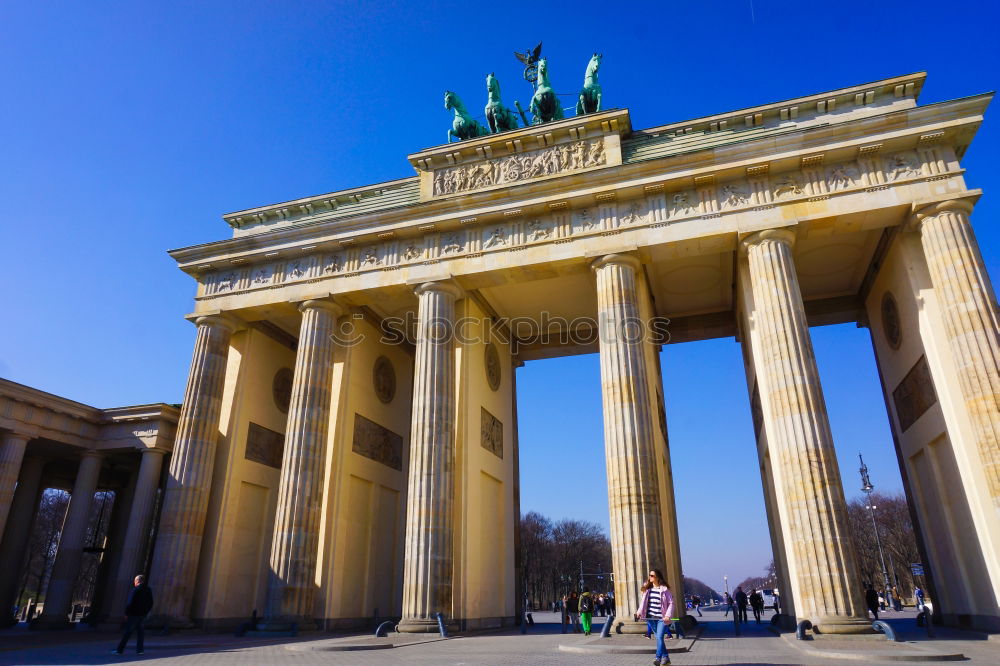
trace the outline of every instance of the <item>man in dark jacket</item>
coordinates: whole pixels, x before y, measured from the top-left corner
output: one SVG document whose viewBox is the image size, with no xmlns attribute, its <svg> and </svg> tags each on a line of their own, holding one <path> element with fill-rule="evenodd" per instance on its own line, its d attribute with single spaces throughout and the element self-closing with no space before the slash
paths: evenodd
<svg viewBox="0 0 1000 666">
<path fill-rule="evenodd" d="M 134 580 L 134 586 L 130 592 L 125 611 L 125 624 L 123 636 L 113 654 L 122 654 L 132 633 L 137 633 L 137 654 L 144 654 L 144 633 L 143 622 L 153 606 L 153 596 L 144 575 L 137 575 Z"/>
<path fill-rule="evenodd" d="M 734 596 L 734 600 L 736 604 L 738 622 L 744 624 L 748 622 L 747 612 L 748 598 L 747 594 L 743 591 L 741 586 L 737 586 Z"/>
<path fill-rule="evenodd" d="M 865 586 L 865 597 L 866 605 L 873 615 L 875 620 L 879 620 L 878 612 L 879 608 L 878 597 L 878 593 L 870 584 L 866 583 Z"/>
</svg>

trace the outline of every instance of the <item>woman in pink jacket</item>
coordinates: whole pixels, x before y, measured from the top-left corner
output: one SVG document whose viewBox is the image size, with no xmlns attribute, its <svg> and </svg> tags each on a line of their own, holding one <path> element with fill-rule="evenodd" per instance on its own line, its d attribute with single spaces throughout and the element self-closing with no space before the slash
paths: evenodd
<svg viewBox="0 0 1000 666">
<path fill-rule="evenodd" d="M 656 621 L 656 655 L 653 666 L 660 666 L 671 663 L 667 651 L 664 641 L 664 635 L 674 614 L 674 601 L 673 596 L 660 570 L 651 570 L 649 574 L 649 580 L 652 586 L 644 592 L 638 611 L 635 615 L 636 620 L 644 619 Z"/>
</svg>

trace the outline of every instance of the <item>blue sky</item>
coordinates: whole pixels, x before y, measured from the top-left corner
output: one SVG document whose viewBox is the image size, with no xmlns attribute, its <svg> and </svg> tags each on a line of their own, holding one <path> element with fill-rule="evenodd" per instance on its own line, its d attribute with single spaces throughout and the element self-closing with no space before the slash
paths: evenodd
<svg viewBox="0 0 1000 666">
<path fill-rule="evenodd" d="M 641 128 L 918 71 L 929 71 L 922 104 L 993 90 L 999 74 L 995 3 L 849 2 L 792 5 L 774 0 L 719 2 L 594 3 L 280 2 L 62 2 L 5 0 L 0 15 L 0 196 L 7 208 L 0 220 L 0 260 L 6 279 L 0 294 L 0 376 L 98 406 L 181 401 L 194 331 L 181 317 L 192 309 L 193 281 L 176 269 L 164 250 L 227 237 L 221 213 L 410 175 L 406 154 L 443 142 L 451 117 L 442 107 L 443 90 L 455 90 L 474 109 L 482 108 L 484 74 L 496 72 L 508 104 L 530 92 L 511 53 L 543 41 L 556 90 L 576 91 L 591 52 L 604 52 L 601 77 L 606 106 L 629 107 L 634 127 Z M 670 346 L 663 353 L 666 400 L 686 573 L 713 583 L 758 572 L 770 556 L 739 347 L 730 339 Z M 607 523 L 597 357 L 585 356 L 527 364 L 519 373 L 524 509 Z M 900 485 L 867 330 L 840 326 L 813 330 L 848 496 L 857 488 L 856 453 L 864 451 L 876 483 L 888 490 Z M 996 276 L 999 256 L 992 156 L 1000 150 L 1000 130 L 990 114 L 964 161 L 969 185 L 986 191 L 973 217 L 988 268 Z"/>
</svg>

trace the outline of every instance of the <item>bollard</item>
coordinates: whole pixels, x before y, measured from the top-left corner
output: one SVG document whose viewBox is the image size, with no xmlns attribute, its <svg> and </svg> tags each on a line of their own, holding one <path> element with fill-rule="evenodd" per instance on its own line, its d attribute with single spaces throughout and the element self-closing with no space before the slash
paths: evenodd
<svg viewBox="0 0 1000 666">
<path fill-rule="evenodd" d="M 885 634 L 887 640 L 895 642 L 900 642 L 900 639 L 896 635 L 891 626 L 885 622 L 880 620 L 877 620 L 872 623 L 872 627 L 876 632 Z"/>
<path fill-rule="evenodd" d="M 529 614 L 526 609 L 522 614 L 522 618 L 520 624 L 520 633 L 523 635 L 527 633 L 527 629 Z"/>
<path fill-rule="evenodd" d="M 812 622 L 808 620 L 804 620 L 799 622 L 796 629 L 796 640 L 808 640 L 812 638 L 806 632 L 813 628 Z"/>
<path fill-rule="evenodd" d="M 386 637 L 388 633 L 389 629 L 393 627 L 393 621 L 383 621 L 377 628 L 375 633 L 375 637 Z"/>
<path fill-rule="evenodd" d="M 741 636 L 741 631 L 738 612 L 734 610 L 733 620 L 734 624 L 734 631 L 736 636 Z"/>
<path fill-rule="evenodd" d="M 435 614 L 438 624 L 441 637 L 447 638 L 448 634 L 447 629 L 444 622 L 442 614 L 439 612 Z"/>
<path fill-rule="evenodd" d="M 610 632 L 615 619 L 615 615 L 611 614 L 606 620 L 602 628 L 600 635 L 601 638 L 610 638 Z"/>
</svg>

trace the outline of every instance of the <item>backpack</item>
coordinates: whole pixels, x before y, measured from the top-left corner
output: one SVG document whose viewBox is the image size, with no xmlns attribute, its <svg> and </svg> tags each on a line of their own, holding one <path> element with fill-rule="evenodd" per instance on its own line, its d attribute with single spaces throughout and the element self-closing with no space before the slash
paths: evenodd
<svg viewBox="0 0 1000 666">
<path fill-rule="evenodd" d="M 588 613 L 593 611 L 593 604 L 591 595 L 585 595 L 580 598 L 580 602 L 579 607 L 580 612 L 588 612 Z"/>
</svg>

